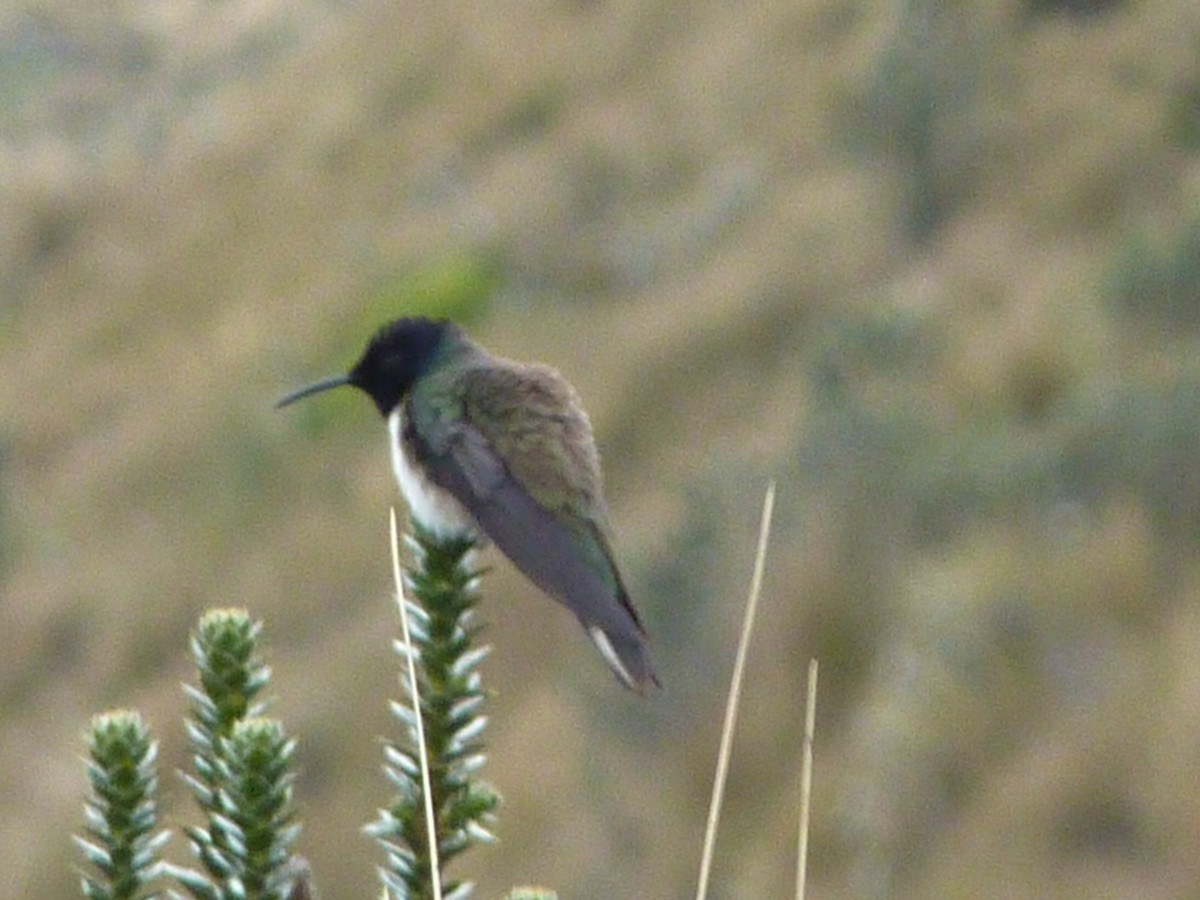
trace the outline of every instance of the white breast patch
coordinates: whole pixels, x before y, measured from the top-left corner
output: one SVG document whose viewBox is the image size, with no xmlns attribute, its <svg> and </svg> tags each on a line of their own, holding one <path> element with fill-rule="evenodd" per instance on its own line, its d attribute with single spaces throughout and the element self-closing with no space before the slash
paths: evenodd
<svg viewBox="0 0 1200 900">
<path fill-rule="evenodd" d="M 398 406 L 387 418 L 393 469 L 402 493 L 414 519 L 426 528 L 443 537 L 466 533 L 476 534 L 478 529 L 471 515 L 451 494 L 431 482 L 413 463 L 405 454 L 401 437 L 404 427 L 402 406 Z"/>
</svg>

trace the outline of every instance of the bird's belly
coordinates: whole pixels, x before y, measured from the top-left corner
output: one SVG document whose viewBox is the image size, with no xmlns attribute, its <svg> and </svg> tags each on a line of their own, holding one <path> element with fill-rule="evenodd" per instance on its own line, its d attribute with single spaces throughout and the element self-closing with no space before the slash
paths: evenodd
<svg viewBox="0 0 1200 900">
<path fill-rule="evenodd" d="M 405 452 L 401 437 L 403 430 L 403 416 L 398 408 L 388 417 L 388 422 L 393 469 L 401 491 L 410 509 L 413 519 L 424 527 L 443 537 L 461 534 L 474 534 L 479 531 L 473 518 L 467 511 L 449 492 L 434 484 Z"/>
</svg>

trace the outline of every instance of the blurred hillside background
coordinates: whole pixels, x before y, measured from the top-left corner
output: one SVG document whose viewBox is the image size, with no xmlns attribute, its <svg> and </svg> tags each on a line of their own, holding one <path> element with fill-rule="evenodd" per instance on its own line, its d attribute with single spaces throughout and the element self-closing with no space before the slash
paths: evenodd
<svg viewBox="0 0 1200 900">
<path fill-rule="evenodd" d="M 408 311 L 452 315 L 496 353 L 555 364 L 578 386 L 598 430 L 620 557 L 651 632 L 666 690 L 644 702 L 618 688 L 570 617 L 495 558 L 483 608 L 490 625 L 490 779 L 506 797 L 497 844 L 456 868 L 490 898 L 515 883 L 547 883 L 567 898 L 683 898 L 694 890 L 708 790 L 765 483 L 779 479 L 777 519 L 717 855 L 714 897 L 786 897 L 794 863 L 804 673 L 810 655 L 821 659 L 811 897 L 1184 898 L 1200 891 L 1200 4 L 1184 0 L 763 0 L 757 3 L 566 0 L 508 4 L 298 0 L 165 0 L 85 4 L 12 2 L 0 10 L 0 863 L 6 897 L 77 897 L 71 834 L 82 826 L 82 734 L 94 711 L 138 706 L 161 738 L 165 815 L 189 821 L 180 682 L 191 678 L 186 636 L 206 607 L 242 605 L 264 620 L 276 713 L 299 738 L 301 841 L 326 898 L 375 896 L 380 851 L 359 830 L 390 797 L 380 767 L 396 680 L 386 510 L 396 499 L 381 423 L 366 399 L 348 392 L 274 412 L 282 392 L 351 364 L 375 326 Z"/>
</svg>

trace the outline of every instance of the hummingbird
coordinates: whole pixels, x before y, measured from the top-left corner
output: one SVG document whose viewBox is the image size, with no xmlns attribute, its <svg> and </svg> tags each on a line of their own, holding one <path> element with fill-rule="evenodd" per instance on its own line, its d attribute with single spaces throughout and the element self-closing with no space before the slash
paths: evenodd
<svg viewBox="0 0 1200 900">
<path fill-rule="evenodd" d="M 288 394 L 277 403 L 277 409 L 314 394 L 348 385 L 367 393 L 386 422 L 394 474 L 414 520 L 439 537 L 463 535 L 492 541 L 527 578 L 575 615 L 623 685 L 640 693 L 659 682 L 648 652 L 643 624 L 622 580 L 613 553 L 598 455 L 590 422 L 573 387 L 553 367 L 498 358 L 470 339 L 460 327 L 445 319 L 406 316 L 380 327 L 348 374 L 331 376 Z"/>
</svg>

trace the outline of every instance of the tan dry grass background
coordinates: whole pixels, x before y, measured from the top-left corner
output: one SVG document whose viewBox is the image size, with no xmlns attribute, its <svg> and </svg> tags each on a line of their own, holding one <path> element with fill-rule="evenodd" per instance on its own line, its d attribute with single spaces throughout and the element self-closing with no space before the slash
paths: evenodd
<svg viewBox="0 0 1200 900">
<path fill-rule="evenodd" d="M 80 826 L 82 730 L 95 710 L 140 706 L 162 740 L 166 813 L 187 817 L 181 713 L 187 631 L 207 606 L 241 604 L 265 620 L 278 712 L 300 738 L 302 842 L 327 897 L 369 896 L 380 855 L 358 829 L 388 797 L 379 764 L 395 682 L 385 523 L 394 494 L 380 425 L 361 397 L 329 397 L 288 415 L 270 409 L 280 392 L 348 364 L 381 319 L 494 284 L 495 294 L 470 327 L 498 352 L 555 363 L 579 386 L 598 428 L 622 559 L 653 634 L 667 690 L 643 703 L 615 687 L 572 622 L 499 561 L 486 586 L 494 646 L 490 776 L 506 797 L 498 846 L 463 863 L 488 897 L 517 882 L 545 882 L 569 898 L 684 897 L 693 889 L 720 715 L 765 481 L 780 479 L 776 529 L 713 883 L 724 897 L 784 896 L 792 870 L 805 663 L 822 659 L 810 897 L 1192 897 L 1199 888 L 1200 619 L 1197 326 L 1200 322 L 1200 7 L 1183 0 L 1126 0 L 1089 15 L 1007 0 L 517 3 L 129 2 L 102 6 L 11 3 L 0 14 L 0 861 L 4 897 L 73 897 L 69 833 Z"/>
</svg>

